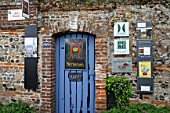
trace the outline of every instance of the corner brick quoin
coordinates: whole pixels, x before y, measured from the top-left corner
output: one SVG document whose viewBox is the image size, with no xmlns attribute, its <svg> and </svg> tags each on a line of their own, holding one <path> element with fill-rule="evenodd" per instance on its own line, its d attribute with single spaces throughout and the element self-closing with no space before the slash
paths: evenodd
<svg viewBox="0 0 170 113">
<path fill-rule="evenodd" d="M 169 97 L 170 87 L 169 82 L 170 84 L 170 65 L 169 67 L 170 62 L 169 55 L 170 48 L 169 43 L 170 35 L 169 36 L 170 27 L 168 26 L 169 18 L 169 10 L 159 4 L 157 5 L 153 5 L 152 7 L 145 5 L 141 7 L 131 5 L 118 7 L 113 10 L 110 8 L 84 8 L 77 10 L 80 13 L 78 19 L 78 26 L 77 30 L 69 29 L 69 18 L 68 13 L 72 10 L 63 10 L 53 9 L 49 11 L 43 12 L 39 12 L 38 17 L 36 17 L 36 5 L 31 7 L 33 8 L 31 18 L 24 21 L 10 22 L 6 21 L 7 17 L 4 12 L 0 12 L 0 17 L 2 17 L 0 23 L 0 40 L 1 42 L 0 51 L 2 50 L 1 47 L 7 49 L 7 52 L 2 51 L 2 56 L 0 56 L 0 102 L 7 103 L 14 101 L 22 101 L 26 102 L 28 101 L 37 108 L 39 108 L 41 113 L 54 113 L 55 111 L 55 101 L 55 37 L 61 34 L 71 32 L 84 32 L 96 35 L 95 36 L 95 59 L 96 89 L 96 95 L 95 104 L 96 112 L 107 109 L 107 97 L 106 92 L 104 88 L 106 84 L 105 79 L 108 76 L 125 76 L 130 79 L 133 91 L 133 95 L 130 99 L 130 102 L 134 104 L 141 103 L 148 103 L 157 106 L 166 106 L 170 107 Z M 153 35 L 154 77 L 154 94 L 144 94 L 140 95 L 136 93 L 137 86 L 136 79 L 136 73 L 137 69 L 135 64 L 136 62 L 136 52 L 135 23 L 137 20 L 143 22 L 152 19 L 153 25 Z M 29 91 L 24 88 L 23 80 L 24 70 L 24 57 L 22 53 L 24 50 L 24 42 L 23 38 L 24 34 L 24 26 L 31 25 L 36 25 L 38 22 L 38 36 L 39 40 L 38 47 L 39 60 L 38 61 L 38 75 L 39 85 L 36 91 Z M 130 21 L 130 55 L 124 55 L 116 56 L 112 55 L 114 46 L 113 26 L 110 20 L 117 21 Z M 133 57 L 133 71 L 130 75 L 128 74 L 115 74 L 117 75 L 112 74 L 112 57 Z M 43 48 L 43 42 L 50 42 L 50 48 Z M 13 79 L 16 81 L 10 83 L 6 82 L 8 78 L 12 81 Z M 6 10 L 8 9 L 1 6 L 0 9 Z M 7 84 L 4 88 L 4 83 Z M 16 50 L 15 52 L 9 50 Z M 6 98 L 7 95 L 10 98 Z M 147 11 L 149 13 L 144 13 Z M 15 6 L 11 7 L 14 8 Z"/>
</svg>

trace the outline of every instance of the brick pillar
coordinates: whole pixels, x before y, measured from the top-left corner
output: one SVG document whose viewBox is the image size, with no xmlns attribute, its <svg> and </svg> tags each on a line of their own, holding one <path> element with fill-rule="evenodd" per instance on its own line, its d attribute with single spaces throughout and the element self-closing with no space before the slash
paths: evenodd
<svg viewBox="0 0 170 113">
<path fill-rule="evenodd" d="M 42 63 L 42 92 L 41 90 L 42 105 L 41 112 L 44 113 L 54 113 L 55 111 L 55 39 L 50 36 L 46 36 L 42 37 L 42 43 L 44 42 L 48 42 L 50 43 L 50 47 L 48 48 L 43 48 L 42 46 L 42 57 L 41 55 Z"/>
<path fill-rule="evenodd" d="M 105 80 L 106 76 L 106 67 L 107 59 L 106 52 L 107 42 L 103 42 L 99 40 L 102 38 L 97 37 L 96 40 L 95 50 L 96 60 L 95 66 L 96 80 L 96 110 L 105 110 L 107 108 L 106 105 L 106 92 L 104 88 L 105 88 L 106 82 Z"/>
</svg>

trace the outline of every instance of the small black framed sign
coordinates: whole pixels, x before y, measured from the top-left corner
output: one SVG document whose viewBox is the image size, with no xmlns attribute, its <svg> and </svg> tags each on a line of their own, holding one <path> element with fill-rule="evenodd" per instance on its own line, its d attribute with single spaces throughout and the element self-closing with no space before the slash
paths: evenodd
<svg viewBox="0 0 170 113">
<path fill-rule="evenodd" d="M 153 80 L 155 79 L 151 78 L 137 78 L 137 82 L 138 80 L 137 85 L 137 93 L 153 93 L 154 91 Z"/>
<path fill-rule="evenodd" d="M 76 81 L 77 82 L 82 81 L 83 75 L 82 73 L 69 73 L 68 76 L 69 80 L 72 81 Z"/>
<path fill-rule="evenodd" d="M 86 69 L 86 54 L 87 56 L 86 50 L 87 52 L 86 48 L 87 50 L 86 45 L 86 39 L 65 39 L 65 69 Z"/>
</svg>

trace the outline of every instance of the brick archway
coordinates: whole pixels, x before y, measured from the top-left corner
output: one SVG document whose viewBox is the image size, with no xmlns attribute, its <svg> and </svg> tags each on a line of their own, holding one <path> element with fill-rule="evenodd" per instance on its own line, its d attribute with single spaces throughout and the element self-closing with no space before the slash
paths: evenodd
<svg viewBox="0 0 170 113">
<path fill-rule="evenodd" d="M 42 39 L 42 43 L 44 42 L 48 42 L 50 43 L 50 47 L 48 48 L 42 48 L 41 58 L 42 62 L 42 82 L 41 96 L 42 98 L 42 107 L 41 111 L 44 112 L 51 112 L 51 113 L 55 112 L 55 38 L 53 38 L 57 35 L 64 34 L 62 33 L 57 33 L 51 36 L 43 36 Z M 100 62 L 98 58 L 99 56 L 98 57 L 97 55 L 95 64 L 96 66 L 95 72 L 96 74 L 96 109 L 102 109 L 106 109 L 106 100 L 104 88 L 105 84 L 105 81 L 102 80 L 101 75 L 97 75 L 103 73 L 107 74 L 106 73 L 106 68 L 101 68 L 102 64 L 106 63 L 106 61 L 102 62 L 102 61 Z M 99 44 L 101 45 L 105 44 L 106 43 L 98 43 L 97 41 L 95 51 L 97 52 L 99 51 L 98 48 Z M 107 76 L 103 77 L 104 78 Z M 103 55 L 102 57 L 104 57 Z M 101 107 L 102 104 L 102 108 Z"/>
<path fill-rule="evenodd" d="M 39 37 L 41 43 L 40 45 L 42 49 L 40 54 L 42 63 L 41 64 L 41 71 L 42 83 L 41 81 L 42 87 L 41 92 L 42 102 L 42 107 L 41 111 L 44 112 L 55 112 L 55 37 L 64 33 L 73 32 L 75 32 L 70 29 L 67 22 L 63 24 L 60 24 L 61 21 L 56 23 L 55 21 L 51 21 L 51 23 L 45 26 L 41 26 Z M 108 35 L 113 33 L 112 30 L 113 32 L 111 25 L 109 25 L 109 21 L 106 17 L 105 19 L 101 21 L 90 18 L 87 20 L 83 20 L 85 15 L 90 15 L 90 14 L 86 11 L 84 12 L 87 14 L 81 14 L 79 18 L 78 19 L 78 28 L 76 32 L 83 32 L 92 34 L 96 35 L 95 42 L 95 53 L 96 59 L 95 64 L 96 84 L 96 110 L 101 110 L 106 109 L 106 93 L 104 89 L 106 83 L 105 82 L 106 75 L 107 51 L 107 43 Z M 42 45 L 45 41 L 50 43 L 50 47 L 48 48 L 43 48 Z M 68 11 L 63 13 L 64 12 L 60 11 L 57 16 L 62 16 L 62 14 L 69 13 Z M 105 15 L 104 11 L 101 13 L 107 17 L 109 15 Z M 65 21 L 68 17 L 63 16 Z M 92 11 L 91 11 L 92 13 L 97 13 Z M 111 32 L 108 30 L 111 29 Z M 91 15 L 91 16 L 95 16 L 93 15 Z M 50 15 L 45 15 L 48 16 Z"/>
</svg>

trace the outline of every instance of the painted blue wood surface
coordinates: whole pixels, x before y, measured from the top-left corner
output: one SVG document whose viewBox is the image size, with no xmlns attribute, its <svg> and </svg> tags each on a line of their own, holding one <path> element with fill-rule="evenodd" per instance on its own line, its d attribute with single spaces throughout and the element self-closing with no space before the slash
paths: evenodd
<svg viewBox="0 0 170 113">
<path fill-rule="evenodd" d="M 65 78 L 65 113 L 70 113 L 71 106 L 70 103 L 70 96 L 71 98 L 70 93 L 70 82 L 68 77 L 69 71 L 70 70 L 65 70 L 65 76 L 64 74 Z M 65 38 L 70 38 L 70 35 L 68 34 L 67 33 Z M 65 46 L 65 45 L 64 44 L 64 46 Z M 64 58 L 65 58 L 65 57 L 64 56 Z M 64 64 L 64 63 L 63 62 L 63 64 Z"/>
<path fill-rule="evenodd" d="M 75 113 L 80 113 L 81 107 L 81 102 L 83 101 L 82 98 L 82 89 L 83 91 L 82 86 L 82 81 L 78 81 L 80 82 L 77 82 L 77 112 Z M 82 73 L 82 71 L 77 71 L 77 73 Z"/>
<path fill-rule="evenodd" d="M 86 70 L 84 71 L 83 72 L 83 106 L 82 107 L 83 113 L 87 113 L 88 109 L 87 103 L 88 93 L 88 71 Z M 84 33 L 83 38 L 87 38 L 89 36 L 85 34 Z M 88 62 L 85 63 L 88 65 Z M 89 59 L 85 60 L 88 61 L 88 60 Z"/>
<path fill-rule="evenodd" d="M 77 106 L 76 105 L 76 97 L 77 95 L 76 94 L 77 90 L 76 85 L 77 85 L 75 81 L 74 83 L 72 80 L 71 85 L 71 101 L 72 113 L 76 113 Z M 70 71 L 74 73 L 76 71 Z"/>
<path fill-rule="evenodd" d="M 60 71 L 59 66 L 60 68 L 59 63 L 59 43 L 60 45 L 59 41 L 60 43 L 59 39 L 61 38 L 56 38 L 56 65 L 55 63 L 56 67 L 56 80 L 55 85 L 56 83 L 56 89 L 55 87 L 56 91 L 56 101 L 55 99 L 56 105 L 55 103 L 56 107 L 56 113 L 60 112 L 59 111 L 59 97 L 58 99 L 59 95 L 59 87 L 58 89 L 59 85 L 59 81 L 58 83 L 59 79 L 59 69 Z"/>
<path fill-rule="evenodd" d="M 71 103 L 72 109 L 72 113 L 76 113 L 77 105 L 76 106 L 76 101 L 77 93 L 76 95 L 77 90 L 76 86 L 77 88 L 77 86 L 76 82 L 71 82 Z M 74 39 L 76 38 L 76 34 L 71 34 L 71 38 Z M 70 72 L 76 73 L 76 71 L 72 71 Z"/>
<path fill-rule="evenodd" d="M 64 36 L 61 36 L 60 39 L 60 49 L 59 47 L 60 51 L 60 66 L 59 81 L 59 86 L 60 84 L 59 89 L 59 113 L 64 113 L 64 99 L 65 101 L 64 94 L 64 85 L 65 81 L 64 76 L 64 67 L 65 69 L 64 65 L 65 59 L 64 60 L 65 53 L 65 49 L 61 49 L 64 47 Z"/>
<path fill-rule="evenodd" d="M 80 34 L 82 33 L 75 34 L 77 33 L 69 34 L 69 33 L 64 35 L 56 38 L 59 38 L 57 39 L 56 39 L 56 57 L 60 57 L 58 58 L 56 58 L 56 113 L 88 113 L 90 110 L 90 113 L 94 113 L 95 111 L 95 91 L 94 72 L 94 59 L 95 61 L 94 54 L 94 36 L 92 36 L 88 34 Z M 65 38 L 82 38 L 87 39 L 87 43 L 86 48 L 87 46 L 87 52 L 86 63 L 87 67 L 86 70 L 65 70 Z M 74 81 L 70 81 L 68 77 L 69 72 L 79 73 L 83 73 L 83 80 L 78 82 Z M 88 63 L 90 68 L 88 71 Z M 59 54 L 59 53 L 61 54 L 57 56 L 58 53 Z M 90 84 L 90 85 L 87 84 L 91 83 Z M 58 87 L 57 85 L 58 83 Z"/>
<path fill-rule="evenodd" d="M 76 113 L 80 113 L 81 107 L 82 105 L 81 104 L 83 100 L 82 99 L 82 89 L 83 91 L 82 85 L 82 81 L 78 81 L 80 82 L 77 82 L 77 109 Z M 82 37 L 83 39 L 82 34 L 77 34 L 77 38 L 81 38 L 82 40 Z M 83 73 L 83 71 L 77 71 L 77 73 Z M 84 75 L 83 74 L 83 76 L 84 76 Z"/>
<path fill-rule="evenodd" d="M 94 113 L 95 111 L 95 82 L 94 78 L 95 76 L 94 71 L 95 69 L 94 64 L 95 66 L 94 62 L 95 64 L 95 59 L 94 55 L 95 53 L 94 48 L 95 50 L 94 45 L 94 37 L 90 36 L 89 37 L 89 59 L 88 57 L 89 61 L 89 66 L 90 70 L 89 68 L 90 82 L 90 113 Z"/>
<path fill-rule="evenodd" d="M 65 113 L 70 113 L 70 84 L 68 76 L 69 70 L 66 70 L 65 73 L 64 77 L 65 75 L 65 107 L 64 105 L 65 109 Z"/>
</svg>

